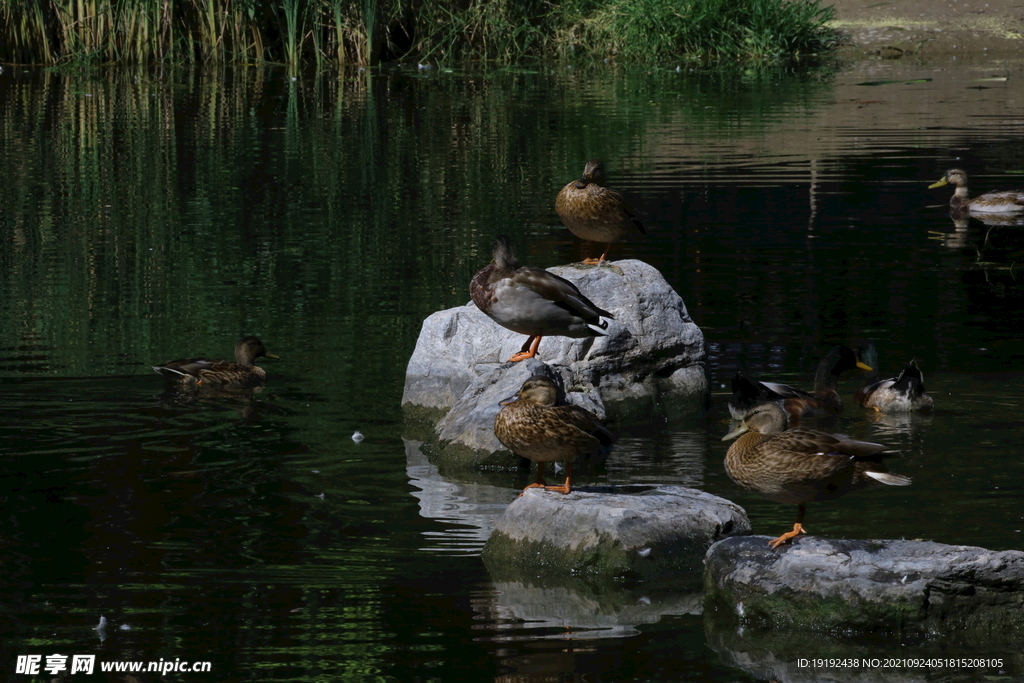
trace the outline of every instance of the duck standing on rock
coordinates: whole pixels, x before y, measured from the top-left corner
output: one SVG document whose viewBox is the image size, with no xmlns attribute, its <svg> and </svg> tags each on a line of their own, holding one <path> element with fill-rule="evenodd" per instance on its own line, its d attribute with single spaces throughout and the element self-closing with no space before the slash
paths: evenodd
<svg viewBox="0 0 1024 683">
<path fill-rule="evenodd" d="M 860 360 L 855 352 L 845 345 L 837 345 L 820 360 L 816 373 L 813 394 L 784 384 L 752 380 L 738 372 L 732 382 L 733 395 L 728 402 L 731 416 L 737 420 L 742 419 L 750 409 L 759 404 L 770 401 L 780 401 L 792 420 L 797 421 L 801 418 L 818 416 L 826 413 L 837 414 L 842 411 L 842 401 L 836 389 L 838 378 L 843 371 L 856 368 L 871 372 L 871 367 Z"/>
<path fill-rule="evenodd" d="M 911 484 L 910 478 L 888 472 L 881 460 L 892 453 L 887 446 L 854 440 L 806 428 L 787 429 L 787 414 L 778 401 L 755 406 L 744 417 L 740 427 L 723 437 L 723 441 L 739 437 L 729 448 L 725 458 L 726 471 L 732 480 L 742 487 L 756 491 L 771 501 L 798 506 L 798 518 L 792 530 L 769 542 L 770 547 L 775 548 L 806 532 L 802 526 L 807 503 L 838 498 L 852 491 L 880 484 L 902 486 Z"/>
<path fill-rule="evenodd" d="M 495 418 L 494 433 L 498 440 L 515 454 L 538 463 L 537 481 L 525 488 L 538 487 L 567 494 L 571 491 L 572 463 L 577 457 L 597 452 L 613 443 L 613 435 L 596 416 L 584 409 L 571 404 L 557 405 L 557 387 L 551 379 L 543 375 L 534 375 L 527 379 L 516 396 L 501 402 L 502 407 Z M 546 486 L 544 482 L 545 462 L 566 461 L 567 476 L 562 486 Z"/>
<path fill-rule="evenodd" d="M 949 169 L 940 180 L 931 185 L 927 189 L 932 189 L 951 184 L 955 186 L 955 190 L 950 200 L 951 211 L 955 213 L 987 214 L 996 213 L 1010 213 L 1024 211 L 1024 191 L 997 191 L 983 194 L 973 199 L 969 198 L 967 183 L 967 175 L 962 169 Z"/>
<path fill-rule="evenodd" d="M 266 378 L 266 372 L 262 367 L 255 365 L 255 359 L 261 356 L 272 359 L 278 359 L 276 355 L 269 353 L 260 339 L 254 336 L 247 336 L 238 341 L 235 348 L 235 361 L 213 360 L 202 358 L 185 359 L 170 361 L 160 366 L 153 366 L 154 370 L 169 381 L 184 386 L 202 386 L 206 384 L 214 384 L 244 386 L 253 386 L 263 383 Z"/>
<path fill-rule="evenodd" d="M 498 324 L 517 333 L 529 335 L 520 352 L 510 357 L 509 361 L 515 362 L 535 357 L 542 336 L 564 336 L 575 338 L 603 336 L 609 323 L 601 317 L 611 319 L 612 315 L 594 304 L 571 282 L 540 268 L 517 265 L 507 236 L 497 236 L 494 247 L 492 262 L 477 273 L 470 283 L 471 298 L 479 309 Z"/>
<path fill-rule="evenodd" d="M 634 229 L 645 235 L 646 229 L 636 217 L 636 211 L 626 203 L 620 193 L 604 186 L 605 180 L 603 164 L 601 160 L 594 159 L 587 162 L 582 176 L 566 185 L 557 195 L 555 204 L 556 212 L 569 230 L 583 240 L 607 243 L 607 247 L 599 259 L 587 258 L 582 263 L 598 266 L 605 260 L 612 244 L 620 239 L 627 232 Z"/>
</svg>

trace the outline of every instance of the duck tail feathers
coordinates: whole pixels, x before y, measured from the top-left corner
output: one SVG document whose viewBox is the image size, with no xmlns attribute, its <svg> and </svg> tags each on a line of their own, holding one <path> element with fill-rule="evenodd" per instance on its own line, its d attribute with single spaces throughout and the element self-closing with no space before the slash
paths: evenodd
<svg viewBox="0 0 1024 683">
<path fill-rule="evenodd" d="M 887 472 L 868 471 L 865 474 L 875 480 L 886 485 L 901 486 L 905 486 L 911 484 L 912 480 L 908 477 Z"/>
</svg>

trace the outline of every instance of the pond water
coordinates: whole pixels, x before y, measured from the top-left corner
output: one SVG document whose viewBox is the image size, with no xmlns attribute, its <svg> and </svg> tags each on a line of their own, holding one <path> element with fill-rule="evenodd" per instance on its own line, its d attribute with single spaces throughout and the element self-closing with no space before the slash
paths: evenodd
<svg viewBox="0 0 1024 683">
<path fill-rule="evenodd" d="M 442 476 L 407 434 L 400 405 L 405 367 L 424 316 L 468 301 L 468 281 L 488 260 L 494 234 L 513 234 L 522 261 L 546 267 L 579 259 L 582 248 L 554 215 L 554 196 L 593 156 L 605 159 L 610 181 L 642 209 L 649 233 L 613 247 L 612 258 L 639 258 L 662 270 L 706 335 L 715 405 L 705 417 L 680 424 L 628 424 L 605 469 L 580 478 L 579 483 L 678 483 L 725 496 L 746 507 L 756 533 L 776 534 L 792 525 L 794 511 L 738 489 L 724 473 L 725 390 L 736 370 L 809 387 L 817 360 L 831 345 L 873 338 L 885 373 L 917 357 L 937 406 L 932 415 L 880 419 L 854 407 L 822 426 L 900 449 L 892 468 L 915 479 L 913 486 L 852 496 L 809 509 L 808 529 L 835 538 L 918 538 L 1004 550 L 1024 547 L 1024 464 L 1016 451 L 1024 432 L 1024 228 L 950 220 L 947 189 L 927 190 L 951 165 L 967 169 L 975 192 L 1024 186 L 1024 92 L 1012 87 L 1024 63 L 960 61 L 943 63 L 861 62 L 834 70 L 710 72 L 608 65 L 486 71 L 398 68 L 333 77 L 291 79 L 277 71 L 131 72 L 61 75 L 10 67 L 0 75 L 0 154 L 6 178 L 0 186 L 0 500 L 4 500 L 0 556 L 0 625 L 3 680 L 50 680 L 16 673 L 17 655 L 96 654 L 98 661 L 210 661 L 211 673 L 168 673 L 170 681 L 596 681 L 761 680 L 772 657 L 930 651 L 927 645 L 813 638 L 783 655 L 757 639 L 705 631 L 699 596 L 563 593 L 492 583 L 478 555 L 494 520 L 530 477 L 525 472 Z M 152 364 L 193 354 L 229 356 L 236 338 L 256 333 L 280 359 L 263 361 L 271 379 L 260 393 L 195 400 L 164 393 Z M 1003 652 L 1005 669 L 933 671 L 947 681 L 1024 675 L 1019 651 Z M 589 599 L 593 621 L 565 616 L 560 606 Z M 849 404 L 861 377 L 844 376 L 840 389 Z M 123 673 L 73 677 L 128 680 Z"/>
</svg>

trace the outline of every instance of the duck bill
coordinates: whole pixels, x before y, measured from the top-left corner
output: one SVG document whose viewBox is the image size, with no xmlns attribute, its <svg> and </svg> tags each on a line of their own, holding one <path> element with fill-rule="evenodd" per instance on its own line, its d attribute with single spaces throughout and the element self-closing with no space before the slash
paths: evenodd
<svg viewBox="0 0 1024 683">
<path fill-rule="evenodd" d="M 501 401 L 499 403 L 500 406 L 506 406 L 511 404 L 519 400 L 519 395 L 517 394 Z"/>
<path fill-rule="evenodd" d="M 723 441 L 727 441 L 736 438 L 749 431 L 749 428 L 745 424 L 741 423 L 741 425 L 734 430 L 730 432 L 721 439 Z"/>
<path fill-rule="evenodd" d="M 874 371 L 872 367 L 866 364 L 861 361 L 857 361 L 856 366 L 858 368 L 864 371 L 869 371 L 867 372 Z"/>
<path fill-rule="evenodd" d="M 928 189 L 933 189 L 941 187 L 947 185 L 947 179 L 943 178 L 928 187 Z"/>
<path fill-rule="evenodd" d="M 264 356 L 269 359 L 280 359 L 280 356 L 270 353 L 265 353 Z"/>
</svg>

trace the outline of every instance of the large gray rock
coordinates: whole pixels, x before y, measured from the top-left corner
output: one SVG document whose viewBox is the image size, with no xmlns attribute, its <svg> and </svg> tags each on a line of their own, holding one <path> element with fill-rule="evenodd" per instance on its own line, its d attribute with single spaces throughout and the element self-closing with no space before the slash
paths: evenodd
<svg viewBox="0 0 1024 683">
<path fill-rule="evenodd" d="M 614 422 L 636 416 L 664 415 L 672 418 L 702 413 L 709 397 L 705 365 L 706 352 L 703 334 L 689 316 L 684 303 L 656 269 L 636 259 L 615 262 L 621 274 L 610 268 L 560 266 L 550 271 L 575 283 L 592 301 L 613 314 L 605 337 L 582 339 L 555 336 L 542 339 L 537 358 L 514 364 L 505 361 L 524 344 L 526 337 L 499 326 L 472 304 L 438 312 L 426 318 L 408 366 L 402 403 L 408 414 L 427 414 L 434 419 L 452 410 L 436 428 L 443 452 L 450 446 L 456 458 L 471 466 L 507 466 L 516 462 L 493 436 L 493 419 L 499 408 L 498 401 L 515 394 L 530 374 L 545 373 L 566 389 L 567 400 Z"/>
<path fill-rule="evenodd" d="M 895 540 L 828 540 L 816 537 L 798 538 L 792 546 L 770 551 L 766 535 L 726 539 L 708 549 L 705 572 L 706 616 L 722 622 L 747 627 L 809 631 L 890 633 L 900 638 L 944 637 L 956 641 L 965 639 L 977 642 L 1020 642 L 1024 635 L 1024 553 L 1017 551 L 993 551 L 971 546 L 951 546 L 932 542 Z"/>
<path fill-rule="evenodd" d="M 521 497 L 508 506 L 484 547 L 483 559 L 493 578 L 500 581 L 553 582 L 568 578 L 600 584 L 630 584 L 640 581 L 650 584 L 669 580 L 675 588 L 700 586 L 703 557 L 709 545 L 727 535 L 749 533 L 750 524 L 742 508 L 726 500 L 698 490 L 683 487 L 634 485 L 617 487 L 588 487 L 565 494 L 528 488 Z"/>
</svg>

